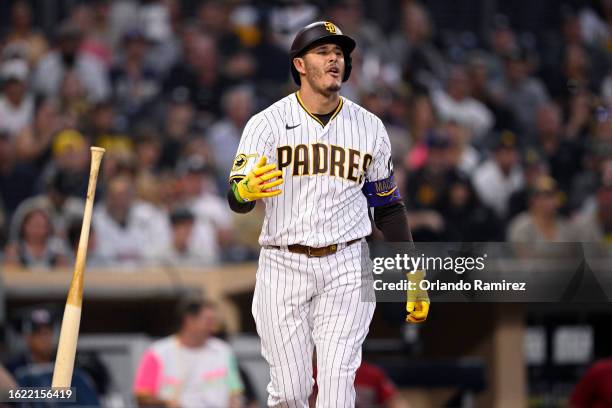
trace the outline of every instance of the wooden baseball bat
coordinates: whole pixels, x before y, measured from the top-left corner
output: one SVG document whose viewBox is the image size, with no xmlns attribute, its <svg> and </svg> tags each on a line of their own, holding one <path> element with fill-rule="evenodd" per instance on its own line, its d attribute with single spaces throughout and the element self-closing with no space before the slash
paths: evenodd
<svg viewBox="0 0 612 408">
<path fill-rule="evenodd" d="M 100 165 L 105 149 L 98 147 L 91 147 L 91 160 L 89 180 L 81 231 L 71 283 L 68 294 L 63 317 L 52 382 L 52 387 L 67 388 L 71 386 L 81 315 L 84 279 L 89 235 L 95 193 Z"/>
</svg>

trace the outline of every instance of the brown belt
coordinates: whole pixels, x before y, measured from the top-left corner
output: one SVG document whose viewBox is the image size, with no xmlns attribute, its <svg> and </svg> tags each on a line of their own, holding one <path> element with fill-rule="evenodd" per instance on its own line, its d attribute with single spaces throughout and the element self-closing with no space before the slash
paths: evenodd
<svg viewBox="0 0 612 408">
<path fill-rule="evenodd" d="M 286 247 L 288 251 L 295 253 L 304 254 L 310 257 L 322 257 L 326 256 L 331 255 L 337 252 L 338 248 L 338 244 L 334 244 L 324 247 L 316 247 L 318 248 L 297 244 L 293 244 Z M 353 240 L 346 242 L 345 248 L 361 240 L 361 237 Z M 279 246 L 266 246 L 266 248 L 279 249 L 283 249 Z"/>
</svg>

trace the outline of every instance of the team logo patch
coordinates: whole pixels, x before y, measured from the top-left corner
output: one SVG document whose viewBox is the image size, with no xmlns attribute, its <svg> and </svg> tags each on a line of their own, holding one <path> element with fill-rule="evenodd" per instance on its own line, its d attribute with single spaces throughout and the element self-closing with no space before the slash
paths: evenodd
<svg viewBox="0 0 612 408">
<path fill-rule="evenodd" d="M 245 167 L 247 163 L 247 156 L 244 154 L 239 154 L 235 159 L 233 163 L 232 171 L 237 171 Z"/>
<path fill-rule="evenodd" d="M 336 26 L 333 23 L 329 22 L 325 22 L 324 25 L 326 30 L 333 34 L 336 34 L 337 32 Z"/>
</svg>

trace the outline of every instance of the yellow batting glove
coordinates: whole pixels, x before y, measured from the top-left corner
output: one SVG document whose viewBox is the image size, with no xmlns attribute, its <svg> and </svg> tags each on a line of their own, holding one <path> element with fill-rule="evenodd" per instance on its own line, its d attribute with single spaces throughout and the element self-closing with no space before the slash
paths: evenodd
<svg viewBox="0 0 612 408">
<path fill-rule="evenodd" d="M 426 320 L 428 313 L 430 304 L 428 294 L 426 290 L 420 289 L 419 285 L 425 275 L 424 271 L 420 270 L 411 273 L 406 273 L 408 280 L 415 289 L 413 290 L 407 289 L 407 298 L 406 309 L 407 313 L 406 321 L 412 323 L 420 323 Z"/>
<path fill-rule="evenodd" d="M 266 165 L 267 158 L 263 156 L 251 171 L 243 179 L 238 182 L 233 184 L 232 187 L 234 194 L 238 201 L 243 203 L 253 201 L 258 199 L 272 197 L 281 194 L 282 190 L 270 190 L 280 185 L 283 183 L 282 175 L 282 171 L 278 170 L 276 164 L 272 164 Z M 273 179 L 277 180 L 271 181 Z"/>
</svg>

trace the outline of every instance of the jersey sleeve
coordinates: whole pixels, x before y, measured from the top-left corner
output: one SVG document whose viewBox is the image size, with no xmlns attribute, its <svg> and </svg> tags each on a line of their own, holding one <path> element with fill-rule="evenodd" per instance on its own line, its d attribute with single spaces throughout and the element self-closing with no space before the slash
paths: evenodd
<svg viewBox="0 0 612 408">
<path fill-rule="evenodd" d="M 136 373 L 134 384 L 134 392 L 137 394 L 144 394 L 156 396 L 159 389 L 159 380 L 162 367 L 159 358 L 155 355 L 153 351 L 149 350 L 144 355 L 141 360 Z"/>
<path fill-rule="evenodd" d="M 241 379 L 237 361 L 232 352 L 229 356 L 228 369 L 228 387 L 231 393 L 242 393 L 244 390 L 244 386 Z"/>
<path fill-rule="evenodd" d="M 362 190 L 368 201 L 369 207 L 376 207 L 390 204 L 402 200 L 398 188 L 393 177 L 393 165 L 391 153 L 391 146 L 388 134 L 382 122 L 377 117 L 374 129 L 376 136 L 376 145 L 371 162 L 366 171 L 365 183 Z"/>
<path fill-rule="evenodd" d="M 229 177 L 229 182 L 237 181 L 245 177 L 253 168 L 261 156 L 266 156 L 269 163 L 272 156 L 272 134 L 271 129 L 263 113 L 261 113 L 252 117 L 247 123 L 243 131 L 239 145 L 232 167 Z"/>
</svg>

